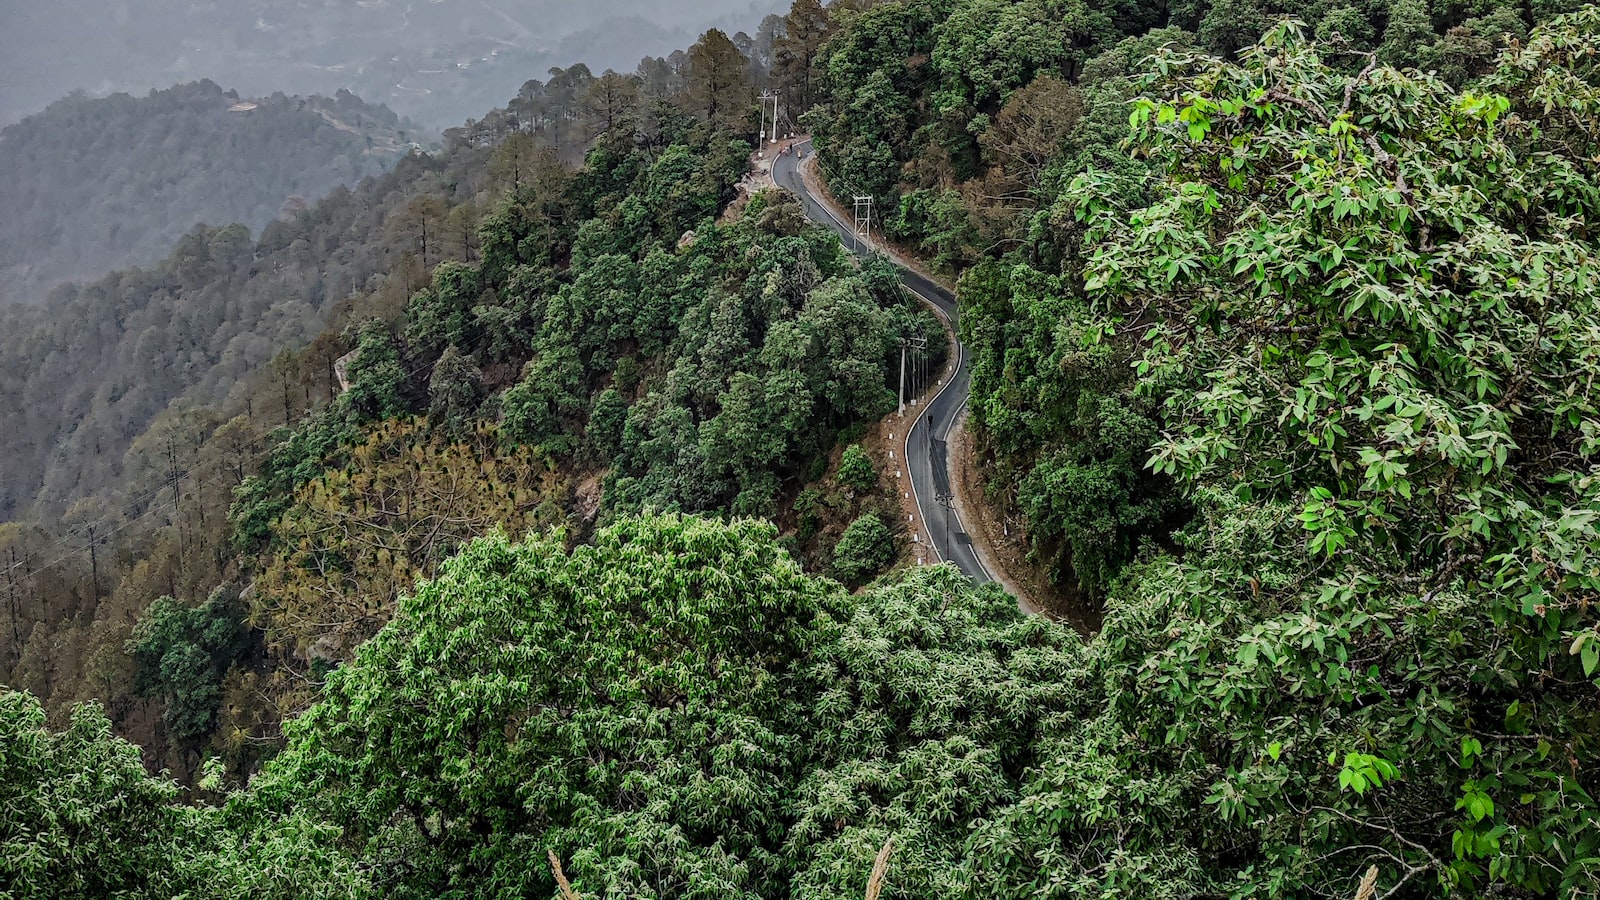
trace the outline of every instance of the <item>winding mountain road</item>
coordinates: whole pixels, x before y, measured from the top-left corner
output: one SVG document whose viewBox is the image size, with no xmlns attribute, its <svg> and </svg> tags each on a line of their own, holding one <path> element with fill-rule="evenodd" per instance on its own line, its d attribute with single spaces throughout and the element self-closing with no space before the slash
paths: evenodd
<svg viewBox="0 0 1600 900">
<path fill-rule="evenodd" d="M 958 416 L 968 399 L 970 374 L 964 349 L 958 337 L 951 340 L 955 372 L 943 384 L 938 394 L 921 410 L 906 434 L 902 451 L 917 510 L 939 560 L 951 562 L 978 585 L 994 580 L 976 553 L 952 489 L 948 439 Z M 857 244 L 853 229 L 821 199 L 811 195 L 800 172 L 800 161 L 811 152 L 809 139 L 792 144 L 792 152 L 774 158 L 773 181 L 799 197 L 808 217 L 838 233 L 845 244 L 862 256 L 869 250 Z M 956 334 L 959 314 L 954 295 L 920 274 L 901 266 L 901 275 L 906 288 L 936 310 Z"/>
</svg>

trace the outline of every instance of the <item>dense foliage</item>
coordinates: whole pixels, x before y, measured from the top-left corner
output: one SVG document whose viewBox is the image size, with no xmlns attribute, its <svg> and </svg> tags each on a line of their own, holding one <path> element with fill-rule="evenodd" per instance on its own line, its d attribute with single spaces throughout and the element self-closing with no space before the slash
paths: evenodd
<svg viewBox="0 0 1600 900">
<path fill-rule="evenodd" d="M 898 212 L 890 228 L 961 275 L 961 333 L 972 344 L 973 408 L 997 499 L 1024 511 L 1038 560 L 1103 602 L 1104 628 L 1086 638 L 940 566 L 875 577 L 894 560 L 899 512 L 867 422 L 889 411 L 899 339 L 930 330 L 883 259 L 854 264 L 783 195 L 737 190 L 749 150 L 727 130 L 753 83 L 725 80 L 732 37 L 708 33 L 673 98 L 592 79 L 583 167 L 546 132 L 495 136 L 514 114 L 455 138 L 460 161 L 485 142 L 486 201 L 424 196 L 385 223 L 411 261 L 310 350 L 265 373 L 286 428 L 262 439 L 244 420 L 174 410 L 130 445 L 129 467 L 158 487 L 181 446 L 237 487 L 226 529 L 216 499 L 188 501 L 172 553 L 144 558 L 122 581 L 182 597 L 222 581 L 225 531 L 256 581 L 246 602 L 274 668 L 221 674 L 232 631 L 218 605 L 155 604 L 134 632 L 133 657 L 96 655 L 92 679 L 141 681 L 180 724 L 217 714 L 213 762 L 186 808 L 90 712 L 58 734 L 31 699 L 5 697 L 2 791 L 45 777 L 65 784 L 17 807 L 52 826 L 36 841 L 9 819 L 2 874 L 38 896 L 70 890 L 84 877 L 69 827 L 89 808 L 112 822 L 111 873 L 136 893 L 397 896 L 553 895 L 552 851 L 580 893 L 596 896 L 815 898 L 859 895 L 881 847 L 891 854 L 883 897 L 1349 897 L 1372 866 L 1378 895 L 1587 899 L 1600 895 L 1600 436 L 1600 292 L 1600 9 L 1478 9 L 1307 10 L 1309 26 L 1241 1 L 1190 10 L 952 1 L 796 7 L 771 45 L 789 97 L 821 85 L 824 163 L 836 185 L 871 176 Z M 46 631 L 12 670 L 50 686 Z M 94 604 L 60 614 L 82 635 L 112 635 Z M 287 716 L 282 752 L 264 763 L 242 748 L 275 737 L 273 714 Z"/>
<path fill-rule="evenodd" d="M 1171 710 L 1145 710 L 1136 732 L 1168 745 L 1145 765 L 1213 772 L 1216 813 L 1264 837 L 1292 829 L 1318 838 L 1267 841 L 1257 883 L 1324 883 L 1333 877 L 1316 847 L 1375 840 L 1405 871 L 1463 889 L 1499 880 L 1538 893 L 1596 884 L 1596 653 L 1583 654 L 1599 622 L 1594 611 L 1599 410 L 1588 387 L 1600 358 L 1600 272 L 1590 223 L 1600 217 L 1596 156 L 1600 106 L 1573 86 L 1594 83 L 1600 9 L 1550 22 L 1473 90 L 1370 64 L 1353 76 L 1331 69 L 1294 26 L 1281 27 L 1237 66 L 1185 55 L 1167 56 L 1132 118 L 1156 173 L 1132 191 L 1098 175 L 1082 176 L 1071 191 L 1095 249 L 1086 281 L 1100 327 L 1140 330 L 1140 390 L 1163 398 L 1151 466 L 1178 479 L 1201 513 L 1177 538 L 1187 553 L 1141 566 L 1125 581 L 1112 615 L 1154 617 L 1176 636 L 1162 648 L 1141 648 L 1138 679 Z M 1344 810 L 1310 787 L 1325 757 L 1343 760 L 1359 804 Z"/>
<path fill-rule="evenodd" d="M 26 693 L 0 693 L 0 875 L 4 875 L 6 898 L 58 896 L 153 896 L 171 892 L 169 853 L 180 814 L 172 804 L 178 794 L 176 785 L 149 777 L 140 761 L 138 748 L 113 737 L 105 713 L 90 705 L 76 710 L 67 729 L 58 733 L 48 728 L 39 702 Z"/>
<path fill-rule="evenodd" d="M 439 157 L 407 156 L 394 170 L 271 223 L 254 240 L 242 226 L 198 227 L 182 238 L 172 256 L 150 269 L 124 271 L 85 285 L 60 289 L 45 307 L 7 307 L 0 315 L 0 402 L 15 412 L 0 442 L 7 463 L 0 468 L 0 582 L 6 597 L 0 637 L 0 680 L 43 697 L 54 715 L 63 715 L 75 700 L 100 698 L 118 725 L 176 768 L 192 769 L 180 756 L 165 757 L 161 709 L 136 697 L 133 660 L 122 651 L 142 610 L 164 595 L 194 604 L 241 576 L 226 515 L 235 490 L 283 440 L 337 444 L 354 436 L 340 428 L 308 435 L 275 431 L 327 406 L 340 393 L 339 361 L 355 344 L 340 333 L 356 313 L 399 309 L 438 261 L 476 253 L 476 198 L 495 184 L 482 150 L 458 148 Z M 224 681 L 221 725 L 237 710 L 259 709 L 257 688 L 232 675 Z"/>
<path fill-rule="evenodd" d="M 152 898 L 253 896 L 271 900 L 354 898 L 361 895 L 352 861 L 331 846 L 336 834 L 328 825 L 292 815 L 274 818 L 269 827 L 255 827 L 249 821 L 213 807 L 182 805 L 177 784 L 146 774 L 137 746 L 113 735 L 110 721 L 99 707 L 88 703 L 73 710 L 69 726 L 59 732 L 48 725 L 39 701 L 25 693 L 0 692 L 0 895 L 10 900 L 41 900 L 64 897 Z"/>
<path fill-rule="evenodd" d="M 145 611 L 135 627 L 127 649 L 137 664 L 134 689 L 143 695 L 158 694 L 165 699 L 164 719 L 172 741 L 190 746 L 211 735 L 221 699 L 221 684 L 225 673 L 248 646 L 242 623 L 242 608 L 235 592 L 219 588 L 202 605 L 186 608 L 169 597 L 160 598 Z"/>
<path fill-rule="evenodd" d="M 251 101 L 208 81 L 178 86 L 137 98 L 122 94 L 100 99 L 73 96 L 0 131 L 0 203 L 9 213 L 0 221 L 0 307 L 11 302 L 37 303 L 62 280 L 98 277 L 111 270 L 152 263 L 164 256 L 196 222 L 260 229 L 286 209 L 388 169 L 417 141 L 428 141 L 423 132 L 380 106 L 370 106 L 345 91 L 334 98 L 273 96 Z"/>
<path fill-rule="evenodd" d="M 406 157 L 393 172 L 270 223 L 256 241 L 241 226 L 195 229 L 166 262 L 61 291 L 46 310 L 8 309 L 0 353 L 0 389 L 22 414 L 2 443 L 8 462 L 0 476 L 0 588 L 6 599 L 0 637 L 0 679 L 38 694 L 60 716 L 78 699 L 101 698 L 116 722 L 188 781 L 199 758 L 180 753 L 162 721 L 178 698 L 213 692 L 211 673 L 191 666 L 192 686 L 135 692 L 137 664 L 123 651 L 144 608 L 163 595 L 193 603 L 224 583 L 258 582 L 248 605 L 256 649 L 223 677 L 212 746 L 240 766 L 275 742 L 277 721 L 311 697 L 321 676 L 385 621 L 399 592 L 491 524 L 513 531 L 567 520 L 580 533 L 623 510 L 657 507 L 785 515 L 790 496 L 810 484 L 803 526 L 787 543 L 820 569 L 848 521 L 892 501 L 889 490 L 840 490 L 828 476 L 834 437 L 885 410 L 889 348 L 904 330 L 931 327 L 901 296 L 886 265 L 857 274 L 835 243 L 807 229 L 798 207 L 780 197 L 751 195 L 719 222 L 747 169 L 745 102 L 772 62 L 786 20 L 770 18 L 757 37 L 711 33 L 696 47 L 628 76 L 573 66 L 527 86 L 507 107 L 450 134 L 445 153 Z"/>
<path fill-rule="evenodd" d="M 1124 150 L 1129 100 L 1140 93 L 1150 54 L 1164 47 L 1197 48 L 1225 58 L 1239 55 L 1286 13 L 1305 20 L 1307 34 L 1327 42 L 1326 63 L 1337 72 L 1354 75 L 1374 56 L 1378 63 L 1431 70 L 1456 87 L 1492 72 L 1499 49 L 1527 37 L 1530 27 L 1575 4 L 1316 3 L 1309 6 L 1247 0 L 1202 4 L 1166 4 L 942 0 L 877 3 L 859 14 L 834 14 L 848 23 L 817 57 L 821 103 L 808 115 L 824 174 L 837 196 L 872 194 L 885 231 L 953 276 L 961 276 L 962 334 L 972 358 L 972 417 L 990 493 L 1007 515 L 1025 526 L 1033 557 L 1057 585 L 1101 598 L 1119 570 L 1143 549 L 1157 545 L 1192 512 L 1164 475 L 1143 468 L 1160 426 L 1149 396 L 1134 391 L 1128 346 L 1083 339 L 1083 234 L 1066 189 L 1087 168 L 1132 175 L 1147 163 Z"/>
<path fill-rule="evenodd" d="M 831 572 L 843 583 L 853 586 L 861 584 L 892 562 L 895 554 L 892 535 L 880 516 L 874 513 L 868 513 L 854 520 L 844 531 L 834 549 Z"/>
<path fill-rule="evenodd" d="M 961 863 L 971 818 L 1015 801 L 1034 762 L 1033 742 L 1065 708 L 1081 651 L 1075 632 L 1019 613 L 1012 599 L 992 588 L 976 593 L 952 569 L 925 569 L 852 598 L 835 583 L 806 575 L 776 544 L 769 524 L 669 517 L 630 520 L 598 532 L 591 543 L 568 548 L 559 532 L 513 544 L 500 536 L 474 542 L 401 603 L 393 621 L 330 678 L 318 703 L 288 726 L 288 748 L 220 809 L 185 810 L 194 831 L 178 844 L 156 830 L 105 849 L 118 862 L 146 843 L 167 846 L 172 858 L 147 869 L 189 872 L 198 861 L 218 866 L 219 877 L 195 896 L 225 896 L 246 865 L 291 849 L 306 854 L 298 865 L 262 868 L 254 889 L 282 897 L 320 875 L 317 893 L 409 897 L 554 892 L 544 850 L 556 850 L 581 893 L 635 896 L 821 897 L 860 892 L 875 853 L 891 833 L 904 845 L 890 893 L 910 897 L 972 888 Z M 37 718 L 20 717 L 16 728 L 53 740 Z M 100 762 L 68 758 L 52 764 L 92 771 Z M 42 877 L 32 897 L 71 883 Z M 169 822 L 181 813 L 160 805 L 147 813 Z M 101 736 L 106 752 L 134 752 Z"/>
<path fill-rule="evenodd" d="M 1129 596 L 1090 645 L 1064 626 L 1024 615 L 997 589 L 975 590 L 949 567 L 918 569 L 856 596 L 802 571 L 774 545 L 772 526 L 669 517 L 626 520 L 573 547 L 559 531 L 514 544 L 499 536 L 474 542 L 401 603 L 392 621 L 330 677 L 317 704 L 288 726 L 289 747 L 221 808 L 199 807 L 177 841 L 154 825 L 103 848 L 143 876 L 176 877 L 204 863 L 222 874 L 197 895 L 222 894 L 248 871 L 266 895 L 430 896 L 553 891 L 543 851 L 557 851 L 579 890 L 593 895 L 825 897 L 858 892 L 877 847 L 894 841 L 885 896 L 1055 896 L 1348 893 L 1369 860 L 1379 865 L 1384 889 L 1479 895 L 1493 882 L 1517 896 L 1592 896 L 1595 805 L 1589 745 L 1534 698 L 1492 728 L 1465 727 L 1469 709 L 1450 702 L 1453 670 L 1428 671 L 1426 661 L 1465 636 L 1437 622 L 1412 624 L 1369 591 L 1365 611 L 1303 609 L 1214 629 L 1193 618 L 1227 567 L 1259 546 L 1260 531 L 1234 526 L 1234 544 L 1207 552 L 1200 586 L 1169 560 L 1150 566 L 1144 600 Z M 101 779 L 77 796 L 53 798 L 65 815 L 116 798 L 123 789 Z M 178 816 L 155 782 L 143 807 L 117 802 L 114 815 Z M 27 754 L 52 737 L 38 712 L 18 720 Z M 1550 770 L 1522 784 L 1517 753 L 1549 757 Z M 103 760 L 50 759 L 63 773 L 100 770 Z M 36 869 L 34 882 L 46 896 L 68 870 Z M 1204 643 L 1226 662 L 1213 668 L 1196 663 Z M 158 862 L 137 856 L 150 843 L 170 854 Z M 1430 686 L 1409 695 L 1397 685 L 1410 676 Z M 1581 663 L 1552 658 L 1556 677 Z M 1261 606 L 1236 601 L 1237 617 Z"/>
<path fill-rule="evenodd" d="M 548 149 L 518 160 L 517 181 L 479 228 L 479 258 L 438 265 L 429 284 L 412 295 L 398 336 L 376 319 L 362 323 L 344 373 L 349 387 L 333 406 L 297 430 L 240 489 L 232 515 L 243 548 L 260 553 L 261 576 L 249 605 L 270 646 L 305 664 L 343 661 L 386 620 L 397 596 L 469 538 L 496 526 L 513 533 L 569 520 L 580 532 L 627 512 L 677 510 L 771 517 L 828 456 L 842 428 L 887 414 L 894 401 L 885 384 L 902 335 L 932 326 L 900 290 L 893 269 L 880 259 L 857 270 L 834 238 L 807 225 L 794 204 L 770 192 L 751 196 L 733 220 L 714 220 L 746 167 L 746 148 L 715 126 L 718 115 L 706 108 L 701 123 L 682 117 L 657 122 L 671 132 L 646 132 L 633 117 L 618 117 L 579 171 L 568 170 Z M 894 534 L 872 513 L 878 531 L 852 551 L 851 583 L 863 583 L 895 561 Z M 862 509 L 877 501 L 866 482 L 846 504 Z M 426 412 L 431 418 L 400 427 L 384 421 Z M 514 144 L 497 151 L 496 167 L 523 151 Z"/>
</svg>

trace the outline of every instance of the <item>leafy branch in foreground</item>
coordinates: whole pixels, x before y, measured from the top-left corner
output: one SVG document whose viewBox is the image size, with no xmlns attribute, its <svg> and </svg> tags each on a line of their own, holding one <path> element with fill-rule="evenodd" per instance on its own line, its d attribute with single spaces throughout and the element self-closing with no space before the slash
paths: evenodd
<svg viewBox="0 0 1600 900">
<path fill-rule="evenodd" d="M 1235 64 L 1174 52 L 1156 62 L 1132 114 L 1135 147 L 1155 168 L 1136 188 L 1096 173 L 1079 178 L 1073 193 L 1094 250 L 1086 284 L 1107 330 L 1132 329 L 1142 343 L 1139 390 L 1161 402 L 1162 432 L 1149 465 L 1178 479 L 1201 513 L 1179 537 L 1186 554 L 1134 569 L 1112 608 L 1102 649 L 1122 661 L 1151 699 L 1125 727 L 1163 751 L 1125 758 L 1135 773 L 1168 766 L 1212 787 L 1207 801 L 1232 837 L 1193 836 L 1198 847 L 1260 840 L 1264 856 L 1243 883 L 1333 885 L 1357 846 L 1454 891 L 1502 882 L 1530 892 L 1579 896 L 1596 882 L 1596 680 L 1581 658 L 1600 609 L 1600 394 L 1600 259 L 1592 225 L 1600 216 L 1595 148 L 1600 106 L 1593 89 L 1600 11 L 1592 7 L 1542 28 L 1477 87 L 1458 91 L 1429 76 L 1367 63 L 1355 74 L 1334 67 L 1289 23 Z M 1145 641 L 1119 639 L 1137 622 Z"/>
</svg>

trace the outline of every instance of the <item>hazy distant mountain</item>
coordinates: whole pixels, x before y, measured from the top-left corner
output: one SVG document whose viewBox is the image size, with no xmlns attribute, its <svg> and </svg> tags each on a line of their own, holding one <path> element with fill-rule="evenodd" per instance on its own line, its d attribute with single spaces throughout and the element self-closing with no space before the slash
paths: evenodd
<svg viewBox="0 0 1600 900">
<path fill-rule="evenodd" d="M 0 301 L 36 301 L 62 280 L 95 277 L 113 269 L 152 262 L 167 255 L 176 241 L 198 222 L 220 225 L 242 223 L 256 231 L 298 198 L 316 200 L 338 185 L 385 171 L 417 140 L 431 140 L 385 107 L 369 105 L 347 91 L 334 98 L 273 96 L 249 101 L 206 80 L 136 97 L 122 94 L 96 100 L 76 94 L 0 131 L 0 278 Z"/>
<path fill-rule="evenodd" d="M 440 130 L 503 102 L 527 79 L 542 76 L 549 67 L 582 61 L 598 72 L 608 67 L 631 71 L 643 54 L 663 54 L 688 45 L 703 28 L 719 24 L 753 33 L 761 17 L 788 4 L 778 0 L 477 0 L 59 0 L 48 4 L 0 1 L 0 122 L 14 121 L 76 88 L 96 93 L 142 90 L 209 77 L 247 93 L 332 93 L 342 87 Z"/>
</svg>

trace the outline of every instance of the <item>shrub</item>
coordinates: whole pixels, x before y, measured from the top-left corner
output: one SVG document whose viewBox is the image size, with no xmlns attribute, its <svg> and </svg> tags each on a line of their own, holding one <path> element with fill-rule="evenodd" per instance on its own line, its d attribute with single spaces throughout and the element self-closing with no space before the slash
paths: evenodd
<svg viewBox="0 0 1600 900">
<path fill-rule="evenodd" d="M 894 557 L 894 545 L 892 536 L 888 528 L 876 513 L 868 513 L 854 520 L 845 530 L 835 548 L 833 566 L 835 577 L 847 585 L 854 587 L 864 583 L 891 563 Z"/>
<path fill-rule="evenodd" d="M 844 452 L 838 470 L 838 479 L 842 484 L 859 491 L 868 491 L 877 484 L 877 474 L 869 457 L 859 444 L 851 444 Z"/>
</svg>

